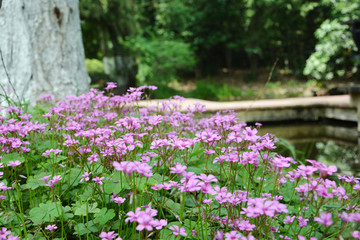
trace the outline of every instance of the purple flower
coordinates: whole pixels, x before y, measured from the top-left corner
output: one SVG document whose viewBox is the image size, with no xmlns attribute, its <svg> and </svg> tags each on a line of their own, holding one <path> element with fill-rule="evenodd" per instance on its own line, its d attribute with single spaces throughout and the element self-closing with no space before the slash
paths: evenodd
<svg viewBox="0 0 360 240">
<path fill-rule="evenodd" d="M 185 170 L 187 167 L 180 164 L 181 163 L 176 163 L 175 167 L 171 167 L 168 169 L 172 170 L 169 172 L 172 173 L 179 175 L 178 176 L 185 172 Z"/>
<path fill-rule="evenodd" d="M 153 229 L 152 223 L 154 219 L 150 215 L 146 214 L 142 214 L 137 217 L 138 227 L 137 225 L 136 230 L 141 231 L 145 229 L 148 231 L 152 231 Z"/>
<path fill-rule="evenodd" d="M 6 191 L 6 190 L 11 189 L 13 188 L 5 186 L 5 183 L 4 182 L 0 182 L 0 190 L 2 190 L 4 194 Z"/>
<path fill-rule="evenodd" d="M 109 231 L 111 232 L 101 232 L 101 233 L 99 237 L 103 240 L 113 240 L 118 234 L 113 231 Z"/>
<path fill-rule="evenodd" d="M 51 188 L 55 185 L 53 184 L 57 184 L 62 178 L 62 176 L 61 175 L 57 175 L 53 177 L 53 179 L 48 181 L 45 185 L 51 187 Z M 47 176 L 38 180 L 44 180 L 46 182 L 49 178 L 49 176 Z"/>
<path fill-rule="evenodd" d="M 237 231 L 231 231 L 230 233 L 226 233 L 225 235 L 225 239 L 228 240 L 237 240 L 242 236 L 239 232 L 238 234 Z"/>
<path fill-rule="evenodd" d="M 51 176 L 52 175 L 47 175 L 49 176 L 43 176 L 45 177 L 38 179 L 40 180 L 44 180 L 45 183 L 48 183 L 49 179 Z"/>
<path fill-rule="evenodd" d="M 85 180 L 85 181 L 89 181 L 90 178 L 88 177 L 90 176 L 92 172 L 86 172 L 82 175 L 82 179 L 79 181 L 81 182 Z"/>
<path fill-rule="evenodd" d="M 254 231 L 252 230 L 256 227 L 255 225 L 250 223 L 249 220 L 242 220 L 238 225 L 237 223 L 237 228 L 238 226 L 239 230 L 244 231 L 248 231 L 246 232 Z"/>
<path fill-rule="evenodd" d="M 96 184 L 103 185 L 103 184 L 102 180 L 106 177 L 100 177 L 102 178 L 98 177 L 96 177 L 92 179 Z"/>
<path fill-rule="evenodd" d="M 4 227 L 3 226 L 0 232 L 0 239 L 7 239 L 7 235 L 8 235 L 12 232 L 10 230 L 6 230 L 8 229 Z"/>
<path fill-rule="evenodd" d="M 40 98 L 44 100 L 45 101 L 49 102 L 55 99 L 53 95 L 49 94 L 43 94 Z"/>
<path fill-rule="evenodd" d="M 113 201 L 119 205 L 123 203 L 123 201 L 124 203 L 126 199 L 118 196 L 115 194 L 111 196 L 111 201 Z"/>
<path fill-rule="evenodd" d="M 54 225 L 49 225 L 44 229 L 51 231 L 52 231 L 58 228 L 57 227 L 54 223 Z"/>
<path fill-rule="evenodd" d="M 175 225 L 172 226 L 168 228 L 171 230 L 173 230 L 173 234 L 176 236 L 180 236 L 179 235 L 183 236 L 187 236 L 187 233 L 186 233 L 184 228 L 182 226 L 179 230 L 179 226 Z"/>
<path fill-rule="evenodd" d="M 214 201 L 211 199 L 206 199 L 202 201 L 204 202 L 202 203 L 206 204 L 210 204 Z"/>
<path fill-rule="evenodd" d="M 303 217 L 299 216 L 298 219 L 299 226 L 302 228 L 306 226 L 307 226 L 307 221 L 308 223 L 309 219 L 304 219 Z"/>
<path fill-rule="evenodd" d="M 6 166 L 10 166 L 14 168 L 15 168 L 21 164 L 22 163 L 18 160 L 14 161 L 16 162 L 12 161 L 9 161 L 9 164 Z"/>
<path fill-rule="evenodd" d="M 353 231 L 352 233 L 352 237 L 357 238 L 355 239 L 360 239 L 360 232 L 358 231 Z"/>
<path fill-rule="evenodd" d="M 104 88 L 107 92 L 108 91 L 117 87 L 115 82 L 107 82 L 107 86 Z"/>
<path fill-rule="evenodd" d="M 167 225 L 167 221 L 163 219 L 159 220 L 152 218 L 157 215 L 157 210 L 153 209 L 151 209 L 151 206 L 143 206 L 146 207 L 145 211 L 141 211 L 141 209 L 139 206 L 136 210 L 135 213 L 131 211 L 126 214 L 129 217 L 125 219 L 125 222 L 129 222 L 128 221 L 132 222 L 136 221 L 138 224 L 136 230 L 141 231 L 143 230 L 152 231 L 154 227 L 158 230 L 162 229 L 162 227 Z"/>
<path fill-rule="evenodd" d="M 291 216 L 286 216 L 286 217 L 283 222 L 289 224 L 290 224 L 294 221 L 295 217 L 296 216 L 289 217 Z"/>
<path fill-rule="evenodd" d="M 20 237 L 16 236 L 9 235 L 7 239 L 8 240 L 20 240 Z"/>
<path fill-rule="evenodd" d="M 160 230 L 165 226 L 167 225 L 167 221 L 164 219 L 159 219 L 161 220 L 156 219 L 152 221 L 152 223 L 153 227 L 154 227 L 158 230 Z"/>
<path fill-rule="evenodd" d="M 90 155 L 88 158 L 89 163 L 92 164 L 93 162 L 97 162 L 98 160 L 98 156 L 99 158 L 98 154 L 95 153 L 95 154 Z"/>
<path fill-rule="evenodd" d="M 320 214 L 320 217 L 315 217 L 314 220 L 315 221 L 325 226 L 329 226 L 332 225 L 333 222 L 331 218 L 332 216 L 332 214 L 330 213 L 326 213 L 324 212 Z"/>
<path fill-rule="evenodd" d="M 224 236 L 223 232 L 221 231 L 217 231 L 215 236 L 214 239 L 215 240 L 223 240 Z"/>
<path fill-rule="evenodd" d="M 199 178 L 205 182 L 205 183 L 209 183 L 214 182 L 214 183 L 218 182 L 218 180 L 215 176 L 211 174 L 207 176 L 208 175 L 202 174 L 200 174 Z"/>
</svg>

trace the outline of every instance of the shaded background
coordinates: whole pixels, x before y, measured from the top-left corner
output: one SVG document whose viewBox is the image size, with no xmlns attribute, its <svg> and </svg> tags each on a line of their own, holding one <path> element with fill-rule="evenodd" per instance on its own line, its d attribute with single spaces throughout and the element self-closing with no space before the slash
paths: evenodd
<svg viewBox="0 0 360 240">
<path fill-rule="evenodd" d="M 119 86 L 118 93 L 124 92 L 127 87 L 153 84 L 159 87 L 154 97 L 163 98 L 177 94 L 185 96 L 214 100 L 235 100 L 259 98 L 271 98 L 318 95 L 325 94 L 331 83 L 356 82 L 359 78 L 358 70 L 359 60 L 358 51 L 352 37 L 352 22 L 360 18 L 360 3 L 356 0 L 324 0 L 316 1 L 294 0 L 150 0 L 80 0 L 80 9 L 83 39 L 85 48 L 86 64 L 94 85 L 101 88 L 108 81 L 116 81 Z M 266 86 L 263 91 L 258 91 L 260 86 Z"/>
</svg>

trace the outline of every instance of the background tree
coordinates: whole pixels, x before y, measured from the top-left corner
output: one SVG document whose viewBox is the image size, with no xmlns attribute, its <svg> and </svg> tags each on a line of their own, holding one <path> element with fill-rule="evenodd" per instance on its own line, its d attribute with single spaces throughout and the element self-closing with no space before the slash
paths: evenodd
<svg viewBox="0 0 360 240">
<path fill-rule="evenodd" d="M 37 101 L 42 94 L 50 93 L 60 99 L 68 95 L 76 95 L 84 93 L 89 89 L 89 79 L 84 62 L 84 54 L 79 17 L 78 1 L 74 0 L 58 0 L 44 1 L 40 0 L 26 1 L 19 1 L 3 0 L 0 10 L 0 47 L 4 63 L 0 62 L 0 83 L 4 92 L 1 94 L 10 96 L 15 101 L 30 101 L 31 105 Z M 14 90 L 19 97 L 15 99 L 15 94 Z M 10 84 L 11 80 L 14 89 Z"/>
<path fill-rule="evenodd" d="M 351 33 L 351 25 L 349 22 L 360 19 L 360 2 L 355 0 L 341 1 L 322 0 L 315 5 L 318 6 L 326 6 L 331 9 L 329 17 L 323 21 L 320 27 L 316 30 L 315 35 L 318 41 L 316 45 L 315 50 L 307 60 L 304 70 L 304 74 L 321 81 L 324 79 L 329 80 L 340 77 L 345 78 L 352 77 L 357 71 L 357 67 L 360 63 L 359 59 L 356 55 L 357 49 Z"/>
<path fill-rule="evenodd" d="M 215 0 L 211 1 L 201 0 L 81 0 L 81 7 L 86 53 L 91 58 L 105 59 L 105 71 L 109 57 L 122 56 L 114 66 L 121 66 L 115 70 L 115 80 L 121 83 L 118 76 L 123 72 L 131 72 L 130 76 L 136 76 L 137 85 L 148 84 L 167 85 L 168 82 L 186 78 L 199 79 L 226 73 L 230 76 L 239 69 L 250 73 L 243 78 L 247 81 L 256 79 L 260 70 L 268 70 L 278 58 L 277 68 L 297 78 L 331 79 L 336 76 L 342 76 L 350 70 L 355 71 L 356 61 L 354 57 L 354 47 L 349 26 L 341 23 L 358 17 L 359 2 L 352 0 L 346 1 L 334 0 L 292 0 Z M 118 64 L 129 58 L 132 65 L 125 68 L 126 64 Z"/>
<path fill-rule="evenodd" d="M 105 73 L 112 76 L 113 80 L 117 82 L 119 87 L 119 91 L 124 92 L 130 86 L 134 85 L 134 79 L 135 75 L 133 67 L 135 66 L 133 55 L 127 43 L 128 39 L 136 35 L 138 30 L 137 15 L 137 6 L 134 1 L 124 0 L 80 0 L 81 17 L 84 21 L 82 25 L 85 37 L 84 40 L 86 53 L 89 58 L 96 58 L 104 60 Z"/>
</svg>

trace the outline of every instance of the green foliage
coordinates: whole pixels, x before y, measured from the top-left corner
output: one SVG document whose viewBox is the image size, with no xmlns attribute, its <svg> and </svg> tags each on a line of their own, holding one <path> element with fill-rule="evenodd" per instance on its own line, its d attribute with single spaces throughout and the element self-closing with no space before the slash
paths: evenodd
<svg viewBox="0 0 360 240">
<path fill-rule="evenodd" d="M 215 73 L 219 68 L 250 68 L 254 70 L 258 67 L 266 67 L 272 65 L 276 58 L 280 59 L 278 66 L 288 68 L 297 73 L 302 72 L 306 59 L 312 52 L 316 42 L 313 34 L 316 28 L 330 15 L 332 6 L 328 3 L 309 2 L 304 0 L 286 1 L 268 0 L 264 1 L 228 0 L 217 1 L 197 0 L 158 0 L 153 2 L 145 0 L 103 0 L 99 1 L 81 0 L 80 5 L 81 18 L 85 20 L 82 25 L 84 38 L 85 49 L 87 57 L 100 59 L 104 57 L 121 56 L 128 56 L 137 57 L 137 78 L 139 84 L 166 81 L 180 77 L 179 72 Z M 345 3 L 344 8 L 350 6 Z M 117 74 L 121 73 L 121 68 Z"/>
<path fill-rule="evenodd" d="M 237 231 L 244 235 L 267 239 L 280 239 L 280 234 L 294 240 L 300 234 L 308 239 L 312 236 L 340 238 L 349 239 L 351 232 L 359 227 L 355 222 L 340 220 L 339 214 L 358 214 L 359 210 L 350 208 L 359 204 L 359 185 L 348 182 L 356 179 L 346 176 L 347 181 L 331 181 L 336 169 L 317 163 L 312 163 L 313 167 L 305 171 L 306 166 L 285 157 L 279 156 L 273 146 L 276 138 L 272 135 L 258 135 L 258 130 L 247 126 L 232 112 L 220 112 L 209 118 L 202 118 L 200 111 L 179 112 L 171 102 L 162 102 L 162 108 L 138 108 L 133 98 L 143 94 L 137 89 L 125 96 L 122 102 L 130 107 L 122 110 L 113 103 L 119 100 L 119 96 L 106 96 L 104 92 L 93 90 L 82 98 L 68 99 L 68 109 L 64 109 L 62 104 L 51 109 L 61 114 L 47 118 L 46 129 L 38 130 L 39 125 L 31 120 L 21 123 L 31 129 L 25 133 L 23 128 L 17 126 L 20 115 L 4 120 L 2 138 L 4 148 L 8 147 L 8 153 L 2 152 L 0 192 L 1 204 L 0 224 L 21 239 L 97 239 L 101 236 L 115 234 L 124 239 L 180 239 L 172 229 L 175 225 L 181 228 L 183 235 L 187 234 L 187 239 L 214 239 L 217 230 L 229 235 Z M 333 223 L 330 228 L 324 227 L 314 218 L 331 211 Z M 118 113 L 114 120 L 100 121 L 99 109 Z M 299 156 L 291 144 L 283 140 L 276 146 L 286 148 L 295 158 Z M 30 152 L 18 145 L 6 147 L 8 141 L 13 143 L 16 138 L 29 146 Z M 22 162 L 17 167 L 7 166 L 6 162 L 22 158 Z M 239 230 L 230 220 L 247 226 L 247 230 Z M 217 87 L 223 96 L 231 91 L 228 87 Z M 307 226 L 299 226 L 300 217 L 308 219 Z M 89 119 L 95 120 L 93 125 L 87 126 Z M 294 218 L 294 224 L 287 223 L 289 218 Z M 81 113 L 78 118 L 73 118 L 73 113 Z M 145 223 L 152 229 L 143 229 Z M 52 152 L 48 155 L 43 156 L 44 151 Z M 82 126 L 74 130 L 73 126 Z M 51 127 L 56 122 L 57 128 Z M 275 233 L 271 229 L 279 229 Z"/>
<path fill-rule="evenodd" d="M 325 20 L 314 34 L 319 41 L 315 48 L 316 51 L 307 59 L 304 71 L 304 75 L 311 75 L 314 79 L 321 80 L 325 79 L 330 80 L 336 77 L 343 77 L 348 70 L 354 71 L 351 63 L 354 56 L 353 52 L 356 50 L 349 27 L 340 23 L 337 19 L 334 20 Z"/>
<path fill-rule="evenodd" d="M 103 61 L 101 61 L 97 59 L 86 59 L 85 62 L 86 67 L 89 74 L 98 73 L 104 73 L 104 65 Z"/>
<path fill-rule="evenodd" d="M 30 217 L 30 218 L 35 224 L 40 225 L 40 224 L 53 222 L 55 219 L 60 218 L 64 218 L 64 220 L 66 220 L 73 217 L 73 214 L 68 212 L 72 209 L 68 206 L 62 207 L 61 204 L 52 202 L 54 203 L 40 203 L 39 207 L 32 208 L 29 213 Z"/>
<path fill-rule="evenodd" d="M 355 60 L 355 52 L 357 51 L 351 32 L 351 27 L 345 23 L 351 20 L 359 19 L 360 15 L 360 2 L 355 0 L 343 1 L 334 1 L 324 0 L 319 3 L 320 5 L 329 6 L 331 9 L 331 14 L 328 19 L 324 20 L 320 27 L 315 31 L 315 36 L 318 41 L 315 47 L 315 50 L 307 60 L 303 73 L 317 80 L 329 80 L 340 77 L 344 77 L 346 74 L 350 76 L 356 72 L 359 62 Z"/>
<path fill-rule="evenodd" d="M 92 84 L 96 84 L 98 85 L 96 86 L 101 88 L 104 84 L 104 83 L 113 79 L 112 77 L 105 73 L 104 64 L 105 63 L 101 60 L 95 59 L 86 59 L 85 62 L 86 67 L 92 82 Z"/>
<path fill-rule="evenodd" d="M 242 91 L 241 89 L 234 87 L 230 88 L 228 84 L 224 83 L 215 82 L 208 80 L 200 80 L 196 82 L 196 89 L 192 91 L 185 95 L 188 97 L 203 99 L 210 100 L 223 101 L 227 101 L 242 98 L 240 97 L 245 97 L 246 91 Z"/>
<path fill-rule="evenodd" d="M 6 165 L 11 161 L 15 162 L 17 160 L 21 162 L 24 162 L 25 160 L 25 158 L 18 153 L 8 153 L 10 154 L 6 154 L 1 158 L 1 162 L 2 162 Z"/>
<path fill-rule="evenodd" d="M 132 47 L 139 54 L 137 79 L 141 84 L 148 83 L 169 82 L 173 79 L 176 78 L 179 73 L 189 71 L 195 64 L 195 59 L 193 53 L 190 48 L 189 44 L 179 40 L 154 39 L 150 40 L 143 38 L 137 38 Z"/>
<path fill-rule="evenodd" d="M 348 172 L 355 171 L 359 171 L 359 167 L 355 163 L 353 167 L 349 163 L 353 162 L 353 159 L 357 159 L 357 152 L 356 148 L 353 147 L 340 144 L 333 141 L 329 141 L 327 142 L 317 142 L 315 146 L 318 152 L 317 158 L 321 161 L 327 164 L 334 164 L 338 167 L 340 171 Z M 333 159 L 338 159 L 338 161 L 333 161 Z"/>
</svg>

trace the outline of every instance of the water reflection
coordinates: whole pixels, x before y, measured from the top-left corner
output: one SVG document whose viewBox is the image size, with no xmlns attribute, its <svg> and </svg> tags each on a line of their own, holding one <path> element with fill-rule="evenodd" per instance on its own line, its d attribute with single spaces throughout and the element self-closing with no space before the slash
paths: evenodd
<svg viewBox="0 0 360 240">
<path fill-rule="evenodd" d="M 354 174 L 358 175 L 360 173 L 359 152 L 358 138 L 356 125 L 352 123 L 342 123 L 341 126 L 313 122 L 311 123 L 300 123 L 292 124 L 287 123 L 280 125 L 266 124 L 259 130 L 260 134 L 272 133 L 281 139 L 283 139 L 279 147 L 280 153 L 291 156 L 295 154 L 297 160 L 302 161 L 305 159 L 315 159 L 330 165 L 337 165 L 340 174 Z"/>
</svg>

